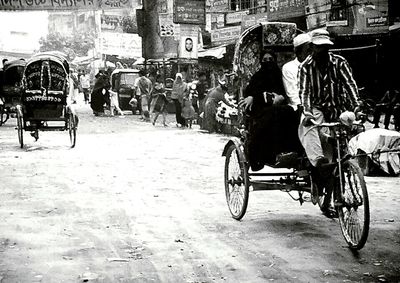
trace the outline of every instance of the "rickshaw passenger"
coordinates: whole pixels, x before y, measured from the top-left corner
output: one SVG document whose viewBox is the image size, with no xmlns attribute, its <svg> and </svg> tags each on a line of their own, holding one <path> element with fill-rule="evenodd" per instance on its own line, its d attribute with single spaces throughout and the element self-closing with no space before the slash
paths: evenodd
<svg viewBox="0 0 400 283">
<path fill-rule="evenodd" d="M 284 86 L 289 100 L 288 102 L 291 107 L 296 111 L 298 110 L 298 106 L 301 105 L 301 102 L 299 94 L 298 81 L 298 73 L 300 64 L 304 61 L 311 52 L 311 46 L 310 48 L 311 38 L 308 33 L 304 33 L 296 36 L 293 40 L 294 52 L 296 57 L 292 60 L 283 65 L 282 69 L 283 81 Z"/>
<path fill-rule="evenodd" d="M 277 59 L 275 53 L 271 50 L 265 50 L 261 57 L 261 69 L 254 74 L 244 92 L 244 99 L 239 102 L 239 106 L 244 108 L 248 113 L 250 117 L 249 128 L 250 133 L 248 147 L 248 156 L 251 168 L 254 172 L 262 169 L 266 163 L 271 165 L 276 163 L 276 158 L 278 154 L 286 152 L 301 151 L 301 146 L 297 138 L 298 116 L 297 112 L 288 104 L 288 99 L 283 84 L 282 73 L 277 64 Z"/>
</svg>

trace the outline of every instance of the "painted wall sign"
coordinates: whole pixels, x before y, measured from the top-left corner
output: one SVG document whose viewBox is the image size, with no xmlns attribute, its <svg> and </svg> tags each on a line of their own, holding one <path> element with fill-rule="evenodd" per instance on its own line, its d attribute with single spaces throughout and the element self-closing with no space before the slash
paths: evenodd
<svg viewBox="0 0 400 283">
<path fill-rule="evenodd" d="M 205 20 L 205 0 L 174 0 L 174 23 L 190 24 L 194 24 L 205 25 L 206 21 Z"/>
</svg>

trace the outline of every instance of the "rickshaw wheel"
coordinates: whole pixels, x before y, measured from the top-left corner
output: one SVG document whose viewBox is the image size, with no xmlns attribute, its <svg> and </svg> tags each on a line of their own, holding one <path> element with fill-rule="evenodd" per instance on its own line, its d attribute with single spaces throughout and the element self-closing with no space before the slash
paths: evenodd
<svg viewBox="0 0 400 283">
<path fill-rule="evenodd" d="M 74 148 L 76 143 L 76 126 L 77 128 L 76 121 L 76 117 L 73 113 L 69 113 L 68 116 L 68 128 L 71 145 L 71 148 Z"/>
<path fill-rule="evenodd" d="M 24 144 L 23 139 L 23 120 L 21 107 L 18 104 L 17 109 L 17 125 L 18 137 L 19 143 L 21 148 L 23 148 Z"/>
<path fill-rule="evenodd" d="M 249 194 L 249 184 L 248 169 L 244 159 L 244 155 L 243 151 L 239 148 L 234 145 L 236 144 L 231 144 L 227 150 L 226 154 L 225 165 L 225 191 L 227 203 L 232 216 L 234 219 L 239 220 L 245 215 L 247 209 Z"/>
<path fill-rule="evenodd" d="M 9 118 L 9 114 L 7 110 L 4 106 L 5 105 L 0 105 L 0 126 L 6 122 Z"/>
<path fill-rule="evenodd" d="M 354 160 L 348 160 L 343 165 L 343 185 L 342 190 L 343 198 L 337 202 L 341 204 L 336 206 L 342 233 L 351 250 L 358 250 L 364 247 L 368 237 L 370 220 L 369 201 L 365 180 L 360 168 Z"/>
</svg>

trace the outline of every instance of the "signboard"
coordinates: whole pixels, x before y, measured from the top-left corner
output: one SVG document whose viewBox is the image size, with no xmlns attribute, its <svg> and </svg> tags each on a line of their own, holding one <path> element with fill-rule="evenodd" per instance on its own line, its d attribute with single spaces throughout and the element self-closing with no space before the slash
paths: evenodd
<svg viewBox="0 0 400 283">
<path fill-rule="evenodd" d="M 119 33 L 104 32 L 100 34 L 100 40 L 99 49 L 101 53 L 111 55 L 119 55 L 125 57 L 131 58 L 135 58 L 142 57 L 142 42 L 141 38 L 137 34 Z"/>
<path fill-rule="evenodd" d="M 235 43 L 236 41 L 239 37 L 241 33 L 241 26 L 234 26 L 232 27 L 228 27 L 220 29 L 212 30 L 211 33 L 211 42 L 214 44 L 226 44 Z"/>
<path fill-rule="evenodd" d="M 209 0 L 210 8 L 209 8 L 211 12 L 216 12 L 227 11 L 228 9 L 228 0 Z"/>
<path fill-rule="evenodd" d="M 84 10 L 103 9 L 126 8 L 131 8 L 131 2 L 127 0 L 68 0 L 0 0 L 0 10 Z"/>
<path fill-rule="evenodd" d="M 287 18 L 297 17 L 304 16 L 305 14 L 305 0 L 269 0 L 268 3 L 268 15 L 270 20 L 281 20 Z"/>
<path fill-rule="evenodd" d="M 101 14 L 100 18 L 101 26 L 101 31 L 104 32 L 110 32 L 133 33 L 137 33 L 137 22 L 135 17 L 128 15 L 127 15 L 123 13 L 127 10 L 123 10 L 118 13 L 114 13 L 111 11 L 107 11 L 107 14 Z"/>
<path fill-rule="evenodd" d="M 174 0 L 174 23 L 192 24 L 205 25 L 206 21 L 205 20 L 205 0 Z"/>
<path fill-rule="evenodd" d="M 177 28 L 180 26 L 178 24 L 174 24 L 173 22 L 173 18 L 172 14 L 159 14 L 159 33 L 160 37 L 165 37 L 176 36 L 177 32 Z"/>
<path fill-rule="evenodd" d="M 248 14 L 248 13 L 247 9 L 246 11 L 235 12 L 233 13 L 228 13 L 226 16 L 226 24 L 242 23 L 242 18 Z"/>
<path fill-rule="evenodd" d="M 244 30 L 251 26 L 252 26 L 260 22 L 267 21 L 268 19 L 268 17 L 266 13 L 262 14 L 253 14 L 244 16 L 241 23 L 242 30 Z"/>
<path fill-rule="evenodd" d="M 386 16 L 377 16 L 379 17 L 374 17 L 366 18 L 366 26 L 369 27 L 387 26 L 388 26 L 388 17 Z"/>
</svg>

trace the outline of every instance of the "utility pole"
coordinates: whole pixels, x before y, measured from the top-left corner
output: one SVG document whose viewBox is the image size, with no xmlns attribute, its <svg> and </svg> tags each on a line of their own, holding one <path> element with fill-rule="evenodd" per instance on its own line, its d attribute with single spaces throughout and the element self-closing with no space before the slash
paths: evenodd
<svg viewBox="0 0 400 283">
<path fill-rule="evenodd" d="M 143 56 L 145 59 L 145 63 L 148 59 L 157 58 L 162 58 L 164 50 L 162 42 L 160 37 L 158 33 L 158 29 L 159 21 L 157 8 L 158 4 L 158 0 L 143 0 L 142 23 L 141 23 L 143 31 L 142 34 L 142 48 Z"/>
</svg>

